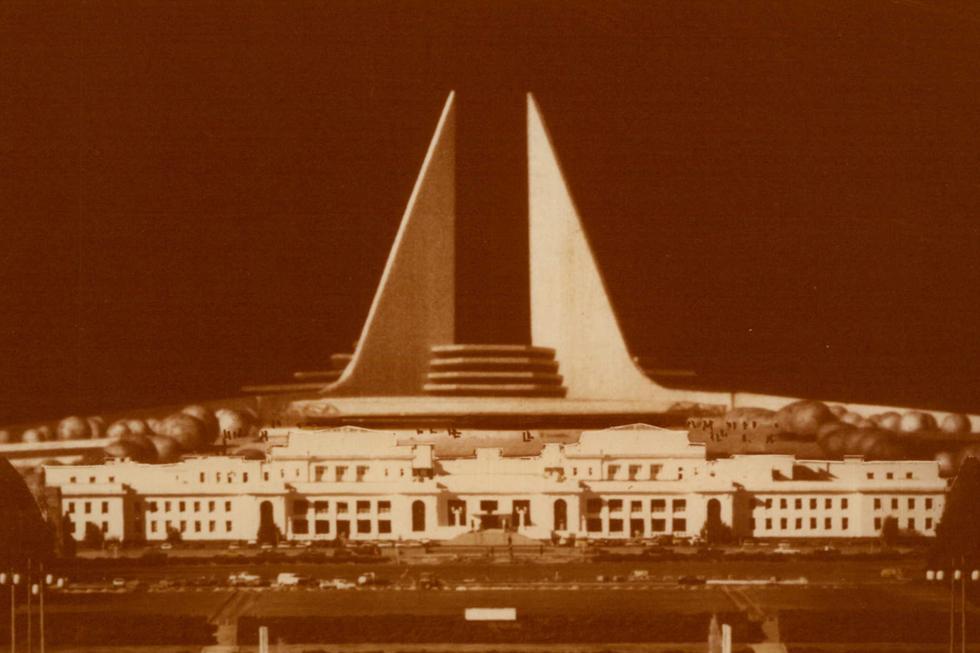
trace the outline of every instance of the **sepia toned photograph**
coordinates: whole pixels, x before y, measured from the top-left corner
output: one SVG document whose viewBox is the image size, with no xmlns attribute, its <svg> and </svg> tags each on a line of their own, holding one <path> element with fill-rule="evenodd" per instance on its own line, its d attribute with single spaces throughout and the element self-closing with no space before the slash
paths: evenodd
<svg viewBox="0 0 980 653">
<path fill-rule="evenodd" d="M 980 650 L 980 7 L 967 0 L 541 1 L 347 0 L 230 3 L 0 0 L 0 651 L 31 653 L 960 653 Z"/>
</svg>

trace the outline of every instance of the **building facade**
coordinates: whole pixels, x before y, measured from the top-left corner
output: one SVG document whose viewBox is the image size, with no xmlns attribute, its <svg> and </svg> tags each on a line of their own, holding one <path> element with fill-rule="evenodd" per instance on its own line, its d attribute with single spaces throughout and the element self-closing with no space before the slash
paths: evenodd
<svg viewBox="0 0 980 653">
<path fill-rule="evenodd" d="M 186 541 L 254 541 L 264 520 L 288 540 L 447 540 L 471 531 L 505 529 L 543 540 L 558 536 L 598 539 L 651 538 L 662 535 L 695 537 L 710 518 L 727 525 L 741 538 L 864 538 L 877 536 L 887 517 L 897 518 L 901 529 L 932 536 L 942 513 L 947 486 L 933 461 L 867 461 L 855 456 L 836 461 L 804 461 L 788 455 L 750 455 L 708 460 L 703 445 L 689 442 L 687 433 L 640 424 L 555 438 L 525 432 L 501 435 L 505 441 L 535 441 L 538 445 L 514 452 L 512 447 L 482 446 L 489 441 L 469 434 L 451 434 L 454 439 L 473 444 L 442 453 L 432 433 L 357 429 L 285 430 L 275 434 L 283 444 L 272 447 L 264 461 L 228 456 L 188 457 L 174 464 L 152 465 L 117 459 L 101 465 L 46 466 L 46 484 L 58 488 L 76 540 L 94 530 L 109 538 L 132 541 L 162 541 L 174 530 Z"/>
</svg>

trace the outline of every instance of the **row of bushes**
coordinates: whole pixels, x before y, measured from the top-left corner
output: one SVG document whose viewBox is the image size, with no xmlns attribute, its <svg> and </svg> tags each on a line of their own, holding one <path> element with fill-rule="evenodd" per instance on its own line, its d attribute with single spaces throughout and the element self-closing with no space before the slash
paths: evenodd
<svg viewBox="0 0 980 653">
<path fill-rule="evenodd" d="M 623 613 L 616 610 L 594 612 L 590 615 L 518 615 L 518 621 L 513 623 L 466 622 L 461 615 L 385 615 L 350 617 L 289 616 L 260 618 L 249 616 L 239 617 L 239 643 L 256 645 L 259 626 L 268 626 L 271 640 L 289 643 L 428 643 L 443 642 L 466 643 L 548 643 L 687 642 L 705 640 L 712 615 L 708 613 L 688 614 Z M 748 621 L 744 614 L 734 612 L 718 614 L 719 621 L 733 625 L 733 638 L 738 641 L 761 641 L 761 632 L 757 624 Z"/>
<path fill-rule="evenodd" d="M 45 615 L 45 632 L 47 644 L 54 646 L 137 645 L 188 645 L 203 646 L 215 643 L 214 628 L 204 616 L 193 616 L 150 614 L 122 614 L 115 612 L 89 613 L 56 612 L 47 611 Z M 9 620 L 0 620 L 0 641 L 9 641 Z M 18 637 L 24 637 L 27 629 L 26 615 L 18 615 Z"/>
<path fill-rule="evenodd" d="M 788 610 L 779 612 L 779 629 L 783 641 L 800 642 L 828 642 L 853 643 L 876 642 L 896 642 L 920 644 L 946 642 L 949 637 L 949 617 L 947 611 L 870 610 L 868 609 L 816 611 L 812 610 Z M 967 636 L 973 642 L 980 636 L 980 620 L 967 619 Z"/>
</svg>

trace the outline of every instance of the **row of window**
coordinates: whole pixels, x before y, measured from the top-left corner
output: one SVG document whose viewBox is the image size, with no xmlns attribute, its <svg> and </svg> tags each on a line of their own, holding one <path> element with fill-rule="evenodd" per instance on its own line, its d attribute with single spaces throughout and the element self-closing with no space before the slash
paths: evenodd
<svg viewBox="0 0 980 653">
<path fill-rule="evenodd" d="M 786 531 L 790 529 L 790 522 L 788 518 L 784 517 L 778 519 L 778 530 Z M 798 517 L 793 520 L 793 530 L 804 530 L 804 518 Z M 826 516 L 823 520 L 823 530 L 833 530 L 833 518 Z M 817 530 L 819 521 L 817 517 L 810 517 L 808 521 L 809 530 Z M 764 530 L 768 531 L 773 530 L 775 520 L 772 518 L 765 518 L 764 522 Z M 849 520 L 846 516 L 840 519 L 840 530 L 849 530 Z M 756 518 L 751 518 L 751 527 L 753 531 L 758 528 Z"/>
<path fill-rule="evenodd" d="M 607 499 L 593 498 L 586 501 L 586 511 L 589 513 L 599 513 L 604 505 L 608 507 L 608 511 L 612 513 L 622 512 L 624 507 L 624 501 L 621 499 Z M 666 511 L 667 503 L 666 499 L 650 499 L 650 512 L 657 513 Z M 686 499 L 672 499 L 670 504 L 672 512 L 676 513 L 685 512 L 687 505 Z M 631 500 L 629 503 L 629 511 L 632 513 L 638 513 L 643 512 L 643 500 Z"/>
<path fill-rule="evenodd" d="M 159 522 L 156 520 L 150 520 L 149 525 L 150 533 L 166 533 L 173 529 L 177 529 L 180 533 L 184 533 L 188 532 L 188 520 L 182 520 L 176 521 L 166 520 Z M 194 533 L 199 533 L 204 532 L 204 522 L 200 520 L 194 520 L 191 524 Z M 212 533 L 218 532 L 216 520 L 210 520 L 206 522 L 207 532 Z M 233 529 L 233 522 L 229 520 L 224 520 L 224 533 L 230 533 Z"/>
<path fill-rule="evenodd" d="M 215 512 L 218 502 L 212 500 L 204 502 L 202 501 L 165 501 L 159 502 L 155 501 L 147 501 L 146 506 L 147 512 L 153 513 L 157 513 L 161 502 L 165 513 L 173 512 L 176 506 L 176 512 L 182 513 L 187 511 L 189 505 L 191 509 L 190 512 L 202 512 L 202 506 L 206 506 L 207 512 Z M 226 499 L 223 503 L 224 512 L 232 512 L 232 501 Z M 138 502 L 135 505 L 137 511 L 141 508 Z"/>
<path fill-rule="evenodd" d="M 92 514 L 93 502 L 91 501 L 78 502 L 72 501 L 67 501 L 67 512 L 70 514 L 76 514 L 76 503 L 80 503 L 84 514 Z M 109 511 L 109 501 L 100 501 L 99 504 L 101 514 L 107 514 Z"/>
<path fill-rule="evenodd" d="M 772 509 L 774 505 L 774 499 L 770 497 L 760 500 L 762 504 L 757 504 L 766 509 Z M 797 510 L 802 510 L 804 505 L 804 499 L 800 498 L 796 498 L 792 500 L 793 502 L 793 508 Z M 818 498 L 809 498 L 807 504 L 811 510 L 816 510 L 820 504 Z M 833 509 L 833 499 L 827 496 L 823 501 L 823 507 L 828 510 Z M 780 509 L 788 509 L 790 500 L 787 498 L 780 498 L 778 505 Z M 849 505 L 849 499 L 845 497 L 839 499 L 839 505 L 840 509 L 848 509 Z"/>
<path fill-rule="evenodd" d="M 626 520 L 617 518 L 608 519 L 608 529 L 603 531 L 603 519 L 594 517 L 586 518 L 586 531 L 592 533 L 621 533 L 625 532 Z M 674 518 L 670 520 L 659 518 L 653 518 L 649 520 L 651 533 L 666 533 L 668 522 L 671 527 L 671 532 L 676 533 L 687 532 L 687 520 L 683 518 Z M 642 536 L 645 523 L 645 519 L 629 519 L 630 534 L 637 536 Z"/>
<path fill-rule="evenodd" d="M 917 502 L 915 497 L 908 497 L 906 501 L 907 509 L 912 510 L 916 509 Z M 934 506 L 934 500 L 930 497 L 926 497 L 923 502 L 925 510 L 932 510 Z M 899 509 L 900 502 L 898 497 L 892 497 L 890 500 L 890 507 L 893 511 Z M 875 510 L 881 510 L 883 507 L 883 499 L 879 497 L 875 497 L 873 505 Z"/>
<path fill-rule="evenodd" d="M 316 500 L 312 502 L 301 499 L 299 500 L 294 500 L 292 504 L 292 513 L 295 515 L 303 515 L 309 512 L 311 505 L 315 513 L 325 513 L 329 512 L 330 506 L 330 502 L 326 500 Z M 366 500 L 358 500 L 355 502 L 355 509 L 357 514 L 370 514 L 374 501 Z M 386 514 L 391 512 L 391 502 L 387 500 L 376 501 L 377 507 L 378 514 Z M 348 513 L 349 507 L 349 502 L 345 501 L 335 501 L 334 504 L 337 514 L 343 514 Z"/>
<path fill-rule="evenodd" d="M 917 520 L 914 518 L 908 518 L 906 521 L 906 528 L 912 532 L 916 529 Z M 933 529 L 934 522 L 933 518 L 925 518 L 923 522 L 924 528 L 927 532 L 928 531 Z M 874 517 L 874 528 L 879 531 L 882 529 L 883 521 L 882 517 Z"/>
<path fill-rule="evenodd" d="M 886 472 L 883 477 L 887 480 L 895 480 L 895 472 Z M 865 477 L 869 480 L 875 480 L 876 476 L 876 472 L 867 472 Z M 913 472 L 905 472 L 903 477 L 907 480 L 910 480 L 914 478 Z"/>
<path fill-rule="evenodd" d="M 90 484 L 97 484 L 97 476 L 91 476 L 86 480 Z M 69 479 L 70 483 L 74 484 L 78 483 L 78 477 L 72 475 Z M 106 482 L 109 483 L 115 483 L 115 476 L 108 476 Z"/>
<path fill-rule="evenodd" d="M 299 535 L 305 535 L 310 534 L 310 520 L 303 518 L 292 518 L 292 533 Z M 331 531 L 331 520 L 321 519 L 312 520 L 313 533 L 317 535 L 329 535 Z M 356 534 L 374 534 L 372 519 L 360 519 L 353 522 Z M 377 534 L 390 534 L 392 530 L 392 522 L 388 520 L 377 520 Z M 345 520 L 336 520 L 336 529 L 339 534 L 349 534 L 351 523 Z"/>
</svg>

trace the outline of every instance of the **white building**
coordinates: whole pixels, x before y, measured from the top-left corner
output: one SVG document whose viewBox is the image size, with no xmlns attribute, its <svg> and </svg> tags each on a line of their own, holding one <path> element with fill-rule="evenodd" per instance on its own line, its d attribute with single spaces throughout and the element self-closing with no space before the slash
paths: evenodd
<svg viewBox="0 0 980 653">
<path fill-rule="evenodd" d="M 77 539 L 83 538 L 87 527 L 124 540 L 163 540 L 173 528 L 187 540 L 255 540 L 264 513 L 288 540 L 366 540 L 419 539 L 446 540 L 472 530 L 508 528 L 533 538 L 548 539 L 554 534 L 591 538 L 616 538 L 697 535 L 711 513 L 741 536 L 761 538 L 856 538 L 877 536 L 886 517 L 897 517 L 900 528 L 932 536 L 942 513 L 947 485 L 933 461 L 801 461 L 787 455 L 753 455 L 707 461 L 703 444 L 689 443 L 686 432 L 634 425 L 577 434 L 468 434 L 338 429 L 283 431 L 284 446 L 273 447 L 265 461 L 226 456 L 189 457 L 175 464 L 153 465 L 119 460 L 100 465 L 46 466 L 46 484 L 59 487 Z"/>
</svg>

